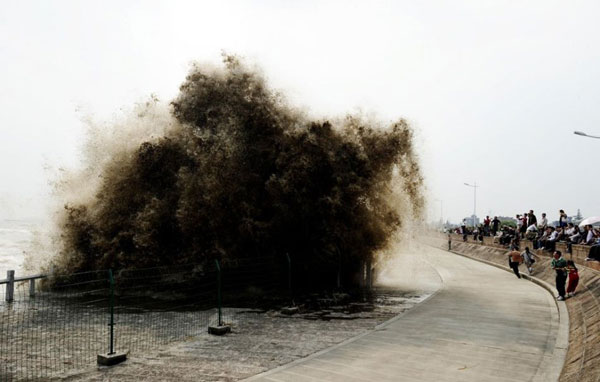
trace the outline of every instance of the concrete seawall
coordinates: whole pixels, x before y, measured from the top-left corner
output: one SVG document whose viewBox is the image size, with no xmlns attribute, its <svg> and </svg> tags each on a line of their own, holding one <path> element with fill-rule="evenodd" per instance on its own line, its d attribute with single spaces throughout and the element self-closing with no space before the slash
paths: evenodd
<svg viewBox="0 0 600 382">
<path fill-rule="evenodd" d="M 600 381 L 600 272 L 587 264 L 596 267 L 598 263 L 589 263 L 584 261 L 590 247 L 574 246 L 572 256 L 566 253 L 566 248 L 560 248 L 565 244 L 559 243 L 556 248 L 562 251 L 567 259 L 571 258 L 578 264 L 580 280 L 576 296 L 566 300 L 570 323 L 569 334 L 569 344 L 563 369 L 561 374 L 560 381 L 570 382 L 581 381 Z M 472 242 L 462 242 L 462 236 L 452 235 L 452 250 L 463 255 L 501 265 L 507 267 L 507 249 L 503 247 L 492 243 L 492 238 L 486 237 L 483 244 Z M 555 276 L 553 271 L 550 267 L 551 258 L 549 253 L 541 251 L 536 251 L 541 260 L 536 263 L 533 276 L 553 285 Z M 441 237 L 437 239 L 433 239 L 429 242 L 439 248 L 448 249 L 448 237 Z M 533 247 L 532 242 L 522 241 L 521 248 L 528 246 Z"/>
<path fill-rule="evenodd" d="M 563 255 L 566 259 L 572 260 L 577 264 L 600 271 L 600 262 L 586 262 L 585 259 L 589 253 L 590 246 L 580 245 L 572 245 L 572 253 L 567 253 L 567 245 L 563 242 L 558 242 L 556 245 L 556 249 L 561 251 Z M 506 247 L 504 246 L 493 242 L 494 237 L 488 236 L 483 236 L 483 245 L 503 249 Z M 521 240 L 520 245 L 522 249 L 528 247 L 533 250 L 534 246 L 532 240 Z M 453 234 L 452 239 L 453 243 L 462 242 L 462 235 Z M 473 240 L 473 236 L 469 235 L 467 239 L 467 243 L 478 243 Z M 534 250 L 533 252 L 537 254 Z"/>
</svg>

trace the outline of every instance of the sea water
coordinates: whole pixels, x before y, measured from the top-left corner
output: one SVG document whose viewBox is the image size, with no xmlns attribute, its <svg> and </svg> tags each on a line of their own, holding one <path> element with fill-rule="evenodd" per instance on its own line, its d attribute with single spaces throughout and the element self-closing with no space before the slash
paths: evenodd
<svg viewBox="0 0 600 382">
<path fill-rule="evenodd" d="M 23 276 L 23 271 L 25 252 L 31 249 L 33 242 L 34 233 L 39 227 L 39 222 L 31 220 L 18 220 L 0 219 L 0 279 L 4 279 L 8 270 L 14 270 L 17 276 Z"/>
</svg>

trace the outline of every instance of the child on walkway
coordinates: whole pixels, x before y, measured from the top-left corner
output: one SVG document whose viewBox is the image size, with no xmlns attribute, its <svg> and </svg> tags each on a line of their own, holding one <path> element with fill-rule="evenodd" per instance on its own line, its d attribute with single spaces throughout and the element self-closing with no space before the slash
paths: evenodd
<svg viewBox="0 0 600 382">
<path fill-rule="evenodd" d="M 567 263 L 567 269 L 569 273 L 568 276 L 568 284 L 566 292 L 568 297 L 571 297 L 575 295 L 575 290 L 578 284 L 579 279 L 578 272 L 577 268 L 572 260 L 568 260 Z"/>
<path fill-rule="evenodd" d="M 531 252 L 530 251 L 529 247 L 526 247 L 524 252 L 521 253 L 521 257 L 523 258 L 525 264 L 526 264 L 529 274 L 531 275 L 533 271 L 533 264 L 534 264 L 536 260 L 534 259 L 535 255 Z"/>
</svg>

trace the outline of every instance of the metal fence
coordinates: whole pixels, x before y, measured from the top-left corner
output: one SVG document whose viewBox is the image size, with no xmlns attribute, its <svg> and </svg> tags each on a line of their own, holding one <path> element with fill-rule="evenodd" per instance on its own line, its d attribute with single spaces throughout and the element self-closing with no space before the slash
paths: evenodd
<svg viewBox="0 0 600 382">
<path fill-rule="evenodd" d="M 236 325 L 235 307 L 246 307 L 250 305 L 273 304 L 275 300 L 284 305 L 289 304 L 292 297 L 291 264 L 288 257 L 283 259 L 261 258 L 117 271 L 106 270 L 66 275 L 39 275 L 28 277 L 14 278 L 14 273 L 5 280 L 0 280 L 0 381 L 43 380 L 95 367 L 97 355 L 114 351 L 140 352 L 206 332 L 210 325 Z"/>
</svg>

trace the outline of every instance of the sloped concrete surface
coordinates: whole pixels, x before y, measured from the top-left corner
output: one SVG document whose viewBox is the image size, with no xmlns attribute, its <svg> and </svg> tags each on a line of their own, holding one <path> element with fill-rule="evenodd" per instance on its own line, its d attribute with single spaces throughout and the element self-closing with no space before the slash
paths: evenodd
<svg viewBox="0 0 600 382">
<path fill-rule="evenodd" d="M 416 256 L 430 264 L 438 273 L 442 281 L 440 289 L 426 301 L 373 331 L 311 356 L 251 378 L 246 381 L 543 381 L 556 380 L 562 365 L 556 365 L 555 349 L 559 324 L 559 315 L 554 298 L 549 292 L 538 285 L 500 269 L 447 252 L 424 246 Z M 402 270 L 401 262 L 394 265 Z M 407 267 L 411 257 L 406 257 Z"/>
</svg>

